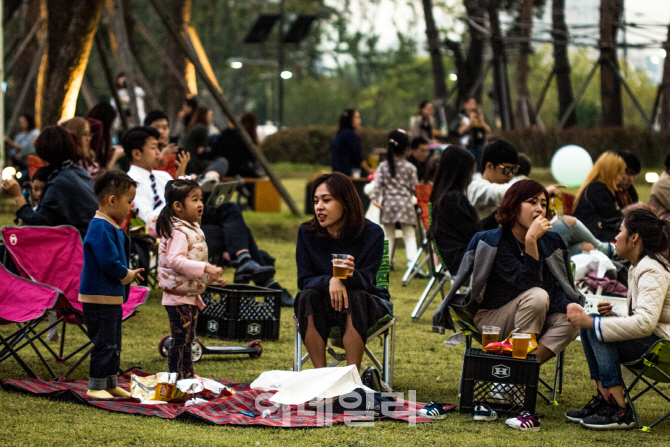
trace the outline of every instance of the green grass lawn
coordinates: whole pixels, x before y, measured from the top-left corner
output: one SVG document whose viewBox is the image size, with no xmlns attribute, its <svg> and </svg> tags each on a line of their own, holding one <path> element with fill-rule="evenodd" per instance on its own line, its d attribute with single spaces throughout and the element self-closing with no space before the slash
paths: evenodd
<svg viewBox="0 0 670 447">
<path fill-rule="evenodd" d="M 562 413 L 580 407 L 589 400 L 593 391 L 580 343 L 574 342 L 567 348 L 564 394 L 558 398 L 559 406 L 549 406 L 538 399 L 537 411 L 545 414 L 540 433 L 522 433 L 507 428 L 502 421 L 476 424 L 469 415 L 451 414 L 445 420 L 413 427 L 401 422 L 380 421 L 368 428 L 354 428 L 343 425 L 311 429 L 285 429 L 221 426 L 171 421 L 148 417 L 113 413 L 87 406 L 34 397 L 12 392 L 0 391 L 0 444 L 4 446 L 45 445 L 138 445 L 142 447 L 168 445 L 284 445 L 346 446 L 417 445 L 489 446 L 602 445 L 607 446 L 639 444 L 665 446 L 670 442 L 670 421 L 666 421 L 647 434 L 634 430 L 626 432 L 593 432 L 566 422 Z M 464 345 L 449 349 L 443 342 L 450 334 L 440 336 L 430 331 L 435 302 L 418 323 L 411 322 L 410 314 L 427 281 L 416 279 L 407 288 L 401 285 L 402 271 L 391 272 L 391 293 L 399 322 L 397 327 L 394 390 L 404 393 L 415 389 L 418 401 L 434 401 L 458 404 L 457 393 Z M 260 359 L 252 360 L 247 356 L 206 356 L 194 366 L 200 376 L 248 382 L 255 379 L 262 371 L 291 368 L 293 359 L 293 309 L 282 309 L 280 340 L 263 342 L 264 353 Z M 124 323 L 122 369 L 138 366 L 149 372 L 166 371 L 168 362 L 158 353 L 158 343 L 169 331 L 166 313 L 160 303 L 160 291 L 154 291 L 135 317 Z M 245 212 L 245 216 L 258 240 L 259 245 L 277 258 L 277 279 L 292 292 L 296 292 L 295 240 L 297 227 L 305 218 L 294 217 L 286 212 L 278 215 Z M 638 406 L 643 421 L 649 421 L 670 409 L 667 401 L 653 397 L 643 397 Z M 304 197 L 305 176 L 287 180 L 285 184 L 300 206 Z M 0 378 L 22 378 L 26 375 L 12 359 L 0 364 Z M 202 338 L 203 343 L 211 345 L 237 345 L 241 343 Z M 542 367 L 541 374 L 546 379 L 553 377 L 554 361 Z M 75 371 L 74 379 L 87 379 L 88 368 L 84 366 Z M 643 200 L 648 198 L 649 188 L 641 184 L 638 189 Z M 12 216 L 0 214 L 0 225 L 11 224 Z M 8 334 L 10 326 L 0 326 L 0 334 Z M 67 365 L 56 365 L 57 372 L 65 372 Z M 398 249 L 398 261 L 404 260 L 404 251 Z M 230 270 L 225 275 L 230 282 L 233 276 Z"/>
</svg>

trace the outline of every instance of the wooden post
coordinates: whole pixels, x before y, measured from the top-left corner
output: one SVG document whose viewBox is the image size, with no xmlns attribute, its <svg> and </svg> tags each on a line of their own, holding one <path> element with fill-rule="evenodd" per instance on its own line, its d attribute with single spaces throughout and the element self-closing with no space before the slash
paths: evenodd
<svg viewBox="0 0 670 447">
<path fill-rule="evenodd" d="M 134 25 L 139 34 L 159 56 L 170 72 L 181 85 L 184 90 L 188 92 L 189 88 L 184 78 L 184 74 L 178 70 L 172 60 L 162 48 L 157 45 L 145 27 L 138 21 L 134 21 Z"/>
<path fill-rule="evenodd" d="M 599 58 L 594 64 L 582 87 L 573 101 L 566 110 L 561 119 L 559 123 L 559 128 L 564 128 L 572 112 L 586 91 L 587 88 L 601 63 L 601 61 Z"/>
<path fill-rule="evenodd" d="M 221 94 L 212 83 L 206 74 L 198 58 L 190 51 L 186 42 L 181 36 L 177 27 L 155 0 L 148 0 L 184 55 L 193 63 L 197 72 L 201 79 L 216 101 L 227 118 L 240 133 L 242 139 L 268 176 L 294 215 L 298 216 L 302 215 L 295 202 L 283 185 L 280 179 L 273 171 L 268 161 L 253 141 L 246 130 L 240 123 L 234 113 Z"/>
<path fill-rule="evenodd" d="M 124 19 L 123 5 L 121 0 L 114 0 L 114 13 L 113 18 L 116 39 L 118 44 L 118 59 L 120 70 L 124 72 L 126 80 L 126 89 L 128 93 L 131 113 L 131 123 L 134 125 L 141 125 L 137 107 L 137 100 L 135 92 L 134 72 L 133 67 Z M 117 103 L 117 108 L 120 114 L 124 113 L 122 109 L 121 103 Z"/>
<path fill-rule="evenodd" d="M 119 111 L 121 104 L 116 85 L 107 56 L 102 39 L 98 33 L 95 34 L 95 43 L 106 80 L 108 84 L 111 94 L 114 99 L 119 115 L 120 122 L 124 132 L 128 130 L 128 125 L 127 118 L 122 110 Z"/>
<path fill-rule="evenodd" d="M 25 50 L 28 46 L 39 29 L 42 24 L 43 19 L 36 20 L 36 22 L 18 47 L 13 55 L 12 59 L 8 62 L 5 68 L 5 79 L 10 76 L 16 64 Z"/>
</svg>

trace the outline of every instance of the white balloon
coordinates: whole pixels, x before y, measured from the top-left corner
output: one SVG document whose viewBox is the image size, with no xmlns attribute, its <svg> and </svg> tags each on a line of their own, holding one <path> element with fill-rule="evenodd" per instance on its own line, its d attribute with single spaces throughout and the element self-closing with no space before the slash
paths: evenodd
<svg viewBox="0 0 670 447">
<path fill-rule="evenodd" d="M 575 145 L 566 145 L 555 152 L 551 162 L 551 173 L 558 183 L 566 185 L 568 187 L 576 187 L 581 186 L 586 179 L 593 166 L 593 162 L 589 153 L 582 147 Z"/>
</svg>

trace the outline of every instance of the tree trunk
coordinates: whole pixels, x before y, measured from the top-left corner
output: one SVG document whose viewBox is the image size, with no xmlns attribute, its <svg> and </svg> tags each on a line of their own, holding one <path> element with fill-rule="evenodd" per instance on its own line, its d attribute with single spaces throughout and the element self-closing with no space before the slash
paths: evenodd
<svg viewBox="0 0 670 447">
<path fill-rule="evenodd" d="M 74 116 L 77 98 L 105 0 L 47 0 L 47 47 L 40 67 L 35 108 L 41 127 L 56 124 L 59 119 Z"/>
<path fill-rule="evenodd" d="M 516 121 L 519 126 L 524 127 L 530 127 L 532 123 L 532 113 L 530 109 L 530 93 L 528 89 L 527 81 L 529 73 L 529 65 L 528 58 L 531 51 L 530 41 L 532 28 L 532 22 L 533 0 L 522 0 L 520 12 L 520 38 L 519 53 L 517 61 L 516 84 L 517 95 L 516 116 Z"/>
<path fill-rule="evenodd" d="M 15 68 L 11 74 L 13 81 L 14 89 L 8 89 L 6 103 L 11 104 L 16 104 L 17 97 L 25 82 L 30 82 L 31 84 L 27 93 L 27 98 L 33 98 L 35 95 L 35 88 L 34 79 L 29 79 L 30 70 L 34 60 L 36 51 L 39 45 L 35 44 L 37 39 L 33 37 L 28 45 L 18 59 Z M 20 21 L 19 30 L 19 40 L 23 42 L 40 18 L 40 7 L 39 0 L 30 0 L 23 3 L 19 12 Z M 27 100 L 24 108 L 19 113 L 25 113 L 34 114 L 34 104 Z M 8 129 L 6 134 L 13 135 L 17 129 Z"/>
<path fill-rule="evenodd" d="M 446 75 L 441 51 L 438 31 L 435 24 L 432 8 L 433 6 L 432 0 L 422 0 L 423 7 L 426 26 L 426 32 L 429 51 L 431 59 L 434 85 L 434 101 L 436 108 L 440 111 L 439 115 L 441 119 L 446 119 L 450 114 L 447 109 L 448 92 L 446 82 Z M 446 122 L 440 124 L 446 125 Z"/>
<path fill-rule="evenodd" d="M 490 22 L 491 42 L 493 57 L 494 83 L 494 89 L 502 126 L 504 130 L 514 129 L 514 118 L 511 105 L 509 83 L 507 71 L 507 60 L 505 52 L 505 47 L 500 26 L 498 14 L 498 0 L 487 0 L 487 8 Z"/>
<path fill-rule="evenodd" d="M 616 44 L 617 24 L 621 21 L 623 6 L 623 0 L 601 0 L 600 30 L 601 60 L 600 72 L 601 78 L 601 101 L 603 124 L 604 127 L 623 125 L 623 117 L 621 85 L 616 75 L 618 68 L 617 54 L 615 44 Z"/>
<path fill-rule="evenodd" d="M 569 36 L 567 26 L 565 20 L 565 0 L 553 0 L 552 9 L 552 34 L 554 49 L 554 71 L 556 78 L 559 106 L 559 117 L 563 117 L 568 108 L 574 99 L 571 80 L 571 69 L 568 57 L 568 45 Z M 568 116 L 568 118 L 564 127 L 571 127 L 577 125 L 576 115 L 574 109 Z"/>
<path fill-rule="evenodd" d="M 177 115 L 189 93 L 183 89 L 182 84 L 171 75 L 167 66 L 163 65 L 161 79 L 159 96 L 162 100 L 164 111 L 169 118 L 172 128 L 175 128 Z M 166 8 L 170 17 L 181 31 L 184 24 L 190 22 L 191 12 L 191 0 L 170 0 Z M 166 36 L 164 40 L 164 44 L 167 54 L 172 55 L 174 64 L 178 70 L 182 73 L 185 79 L 188 67 L 186 58 L 182 55 L 178 46 L 166 30 Z"/>
<path fill-rule="evenodd" d="M 668 27 L 668 36 L 664 46 L 666 53 L 664 64 L 664 67 L 662 83 L 662 90 L 661 95 L 662 95 L 660 119 L 660 126 L 661 130 L 670 130 L 670 24 Z"/>
<path fill-rule="evenodd" d="M 462 74 L 459 69 L 458 78 L 458 101 L 459 107 L 467 100 L 469 96 L 474 96 L 478 103 L 481 104 L 482 96 L 482 86 L 476 84 L 481 75 L 483 64 L 483 57 L 487 36 L 473 25 L 473 22 L 484 28 L 485 17 L 486 13 L 486 6 L 484 0 L 464 0 L 464 4 L 468 19 L 468 25 L 470 40 L 467 56 L 464 62 Z"/>
</svg>

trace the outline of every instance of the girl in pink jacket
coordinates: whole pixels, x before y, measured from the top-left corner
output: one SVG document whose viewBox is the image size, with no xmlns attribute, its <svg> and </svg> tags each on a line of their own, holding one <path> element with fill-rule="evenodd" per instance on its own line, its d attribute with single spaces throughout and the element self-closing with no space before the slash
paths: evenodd
<svg viewBox="0 0 670 447">
<path fill-rule="evenodd" d="M 166 309 L 170 323 L 172 343 L 168 351 L 168 364 L 170 372 L 177 372 L 179 380 L 194 376 L 193 364 L 191 360 L 191 345 L 194 338 L 198 312 L 205 307 L 200 295 L 205 291 L 207 285 L 215 281 L 222 282 L 222 268 L 208 263 L 208 251 L 204 235 L 199 224 L 203 211 L 202 191 L 196 181 L 179 179 L 168 182 L 165 191 L 166 205 L 148 226 L 150 235 L 160 238 L 158 269 L 159 285 L 163 290 L 162 303 Z"/>
</svg>

